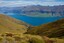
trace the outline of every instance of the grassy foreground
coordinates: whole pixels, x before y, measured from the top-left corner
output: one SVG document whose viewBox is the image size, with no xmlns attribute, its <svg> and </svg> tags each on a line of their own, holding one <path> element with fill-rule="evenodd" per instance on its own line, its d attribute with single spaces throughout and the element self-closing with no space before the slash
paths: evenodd
<svg viewBox="0 0 64 43">
<path fill-rule="evenodd" d="M 43 36 L 43 37 L 36 35 L 23 34 L 16 34 L 8 33 L 4 33 L 6 34 L 1 34 L 0 37 L 0 43 L 52 43 L 50 42 L 55 43 L 64 43 L 64 39 L 54 38 L 48 38 Z"/>
<path fill-rule="evenodd" d="M 37 35 L 35 37 L 35 35 L 23 34 L 17 34 L 5 33 L 6 34 L 1 34 L 0 37 L 0 43 L 44 43 L 43 39 L 41 39 L 43 38 Z"/>
</svg>

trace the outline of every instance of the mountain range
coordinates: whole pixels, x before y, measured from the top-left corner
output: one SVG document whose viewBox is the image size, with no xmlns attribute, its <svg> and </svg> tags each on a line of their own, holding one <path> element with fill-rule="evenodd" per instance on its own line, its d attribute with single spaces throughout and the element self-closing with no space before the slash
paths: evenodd
<svg viewBox="0 0 64 43">
<path fill-rule="evenodd" d="M 56 38 L 56 36 L 58 36 L 58 33 L 54 33 L 55 30 L 57 32 L 57 30 L 59 31 L 60 30 L 61 31 L 62 30 L 62 33 L 63 33 L 63 31 L 61 27 L 63 27 L 64 24 L 64 19 L 59 20 L 60 18 L 64 18 L 64 5 L 59 5 L 59 6 L 41 6 L 41 5 L 21 6 L 21 7 L 0 7 L 0 13 L 4 13 L 4 15 L 3 14 L 0 14 L 0 27 L 2 30 L 1 30 L 1 33 L 3 31 L 5 32 L 4 30 L 5 30 L 8 32 L 10 31 L 10 32 L 16 32 L 17 30 L 20 30 L 20 31 L 17 31 L 21 33 L 21 31 L 23 31 L 24 30 L 24 32 L 23 33 L 25 33 L 27 31 L 27 33 L 30 33 L 30 34 L 37 34 L 37 35 L 46 35 L 46 36 L 49 36 L 52 37 L 51 34 L 54 34 Z M 33 27 L 31 25 L 27 24 L 27 23 L 23 22 L 24 18 L 27 22 L 30 20 L 29 24 L 31 22 L 32 24 L 35 24 L 35 23 L 37 24 L 37 23 L 40 23 L 42 21 L 43 23 L 40 24 L 43 24 L 43 25 L 40 25 L 40 26 L 35 26 L 35 27 Z M 43 18 L 41 18 L 42 20 L 40 21 L 38 20 L 38 18 L 37 18 L 37 21 L 36 22 L 34 22 L 34 18 L 33 18 L 33 21 L 31 17 L 43 17 Z M 10 15 L 10 13 L 13 13 L 12 16 L 15 17 L 15 18 L 11 18 L 11 16 L 6 16 L 6 14 Z M 53 17 L 53 19 L 51 18 L 48 19 L 48 18 L 44 18 L 44 17 Z M 23 20 L 21 19 L 22 15 L 25 15 L 23 16 Z M 25 19 L 24 16 L 28 16 L 28 18 L 26 17 Z M 60 36 L 64 34 L 61 34 L 60 32 L 59 34 L 61 34 Z M 28 31 L 27 31 L 27 28 L 28 28 Z M 30 18 L 29 20 L 28 18 Z M 18 21 L 17 19 L 19 19 Z M 58 19 L 58 21 L 56 21 Z M 51 21 L 51 23 L 49 23 Z M 9 29 L 11 29 L 11 31 Z M 55 35 L 55 34 L 57 34 L 57 35 Z M 20 17 L 20 18 L 17 18 Z M 20 15 L 18 16 L 18 15 Z M 55 17 L 57 17 L 55 18 Z M 49 21 L 49 20 L 51 20 Z M 61 28 L 61 30 L 60 29 Z M 49 33 L 51 33 L 49 34 Z M 17 16 L 17 17 L 16 17 Z M 5 19 L 4 19 L 5 18 Z M 15 18 L 16 18 L 16 19 Z M 38 21 L 38 22 L 37 21 Z M 55 21 L 55 22 L 54 22 Z M 44 24 L 43 23 L 44 23 Z M 47 23 L 48 23 L 48 24 Z M 6 28 L 5 28 L 6 27 Z M 32 28 L 31 27 L 32 27 Z M 8 29 L 9 28 L 9 29 Z M 30 28 L 30 29 L 29 29 Z"/>
<path fill-rule="evenodd" d="M 60 16 L 64 16 L 64 5 L 52 6 L 47 6 L 35 5 L 28 5 L 30 6 L 26 6 L 14 7 L 0 7 L 0 13 L 6 13 L 4 14 L 11 13 L 17 13 L 19 15 L 25 15 L 33 17 L 35 16 L 36 17 L 46 17 L 53 16 L 51 17 Z"/>
<path fill-rule="evenodd" d="M 49 6 L 35 5 L 30 5 L 28 6 L 13 7 L 0 7 L 0 43 L 64 43 L 64 5 L 53 6 Z"/>
<path fill-rule="evenodd" d="M 58 20 L 61 18 L 64 18 L 64 5 L 53 6 L 49 6 L 35 5 L 30 5 L 28 6 L 13 7 L 0 7 L 0 13 L 3 14 L 7 15 L 20 20 L 25 22 L 34 26 L 39 26 L 39 25 L 51 22 Z"/>
</svg>

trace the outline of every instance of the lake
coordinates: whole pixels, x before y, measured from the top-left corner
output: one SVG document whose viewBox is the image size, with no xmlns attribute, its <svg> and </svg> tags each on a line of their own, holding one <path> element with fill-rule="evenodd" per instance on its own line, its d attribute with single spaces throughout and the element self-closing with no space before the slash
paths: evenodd
<svg viewBox="0 0 64 43">
<path fill-rule="evenodd" d="M 16 15 L 18 14 L 15 15 L 11 14 L 13 15 L 8 15 L 14 18 L 18 19 L 25 22 L 34 26 L 38 26 L 42 24 L 47 24 L 45 23 L 53 22 L 62 18 L 64 18 L 64 17 L 33 17 L 21 15 Z"/>
</svg>

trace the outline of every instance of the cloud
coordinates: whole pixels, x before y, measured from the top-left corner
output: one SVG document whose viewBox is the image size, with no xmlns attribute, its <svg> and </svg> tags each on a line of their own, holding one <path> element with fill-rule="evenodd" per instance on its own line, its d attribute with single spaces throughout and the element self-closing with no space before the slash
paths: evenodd
<svg viewBox="0 0 64 43">
<path fill-rule="evenodd" d="M 50 5 L 48 6 L 59 5 L 64 5 L 64 2 L 48 2 L 36 1 L 0 1 L 0 7 L 16 7 L 20 6 L 33 5 L 40 5 L 47 6 Z"/>
<path fill-rule="evenodd" d="M 54 1 L 60 2 L 64 2 L 64 0 L 56 0 Z"/>
<path fill-rule="evenodd" d="M 12 2 L 8 1 L 1 1 L 0 3 L 0 7 L 12 7 L 23 6 L 30 5 L 34 5 L 38 2 L 32 2 L 20 1 L 10 1 Z"/>
<path fill-rule="evenodd" d="M 56 1 L 61 2 L 59 1 L 63 2 L 64 0 L 0 0 L 1 1 L 37 1 L 48 2 L 58 2 Z"/>
<path fill-rule="evenodd" d="M 48 5 L 50 6 L 59 5 L 64 5 L 64 2 L 45 2 L 41 3 L 38 3 L 45 6 L 49 6 Z"/>
</svg>

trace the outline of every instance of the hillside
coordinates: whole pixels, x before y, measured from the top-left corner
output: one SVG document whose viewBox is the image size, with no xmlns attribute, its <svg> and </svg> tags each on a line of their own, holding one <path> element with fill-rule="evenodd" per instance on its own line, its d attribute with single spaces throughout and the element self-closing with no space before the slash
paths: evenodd
<svg viewBox="0 0 64 43">
<path fill-rule="evenodd" d="M 62 32 L 64 33 L 64 29 L 63 28 L 64 28 L 64 19 L 61 19 L 62 20 L 56 21 L 57 22 L 49 23 L 49 24 L 45 24 L 40 26 L 32 27 L 33 29 L 31 29 L 31 27 L 30 27 L 31 25 L 25 23 L 22 21 L 10 17 L 5 15 L 6 15 L 0 14 L 0 43 L 45 43 L 46 42 L 46 43 L 50 43 L 50 42 L 57 43 L 59 42 L 59 43 L 63 43 L 64 41 L 63 37 L 62 39 L 58 39 L 58 38 L 48 38 L 48 37 L 45 37 L 43 35 L 48 35 L 49 36 L 49 34 L 47 34 L 49 31 L 52 32 L 53 30 L 55 30 L 56 32 L 55 33 L 58 35 L 56 32 L 59 32 L 60 35 L 62 34 L 63 35 Z M 30 34 L 22 34 L 22 33 L 25 33 L 27 31 L 27 29 L 29 29 L 27 33 L 30 33 Z M 45 33 L 42 34 L 42 31 L 44 31 Z M 57 28 L 55 28 L 56 26 L 59 26 Z M 35 35 L 30 35 L 30 34 L 35 34 Z M 56 29 L 58 29 L 58 31 L 56 31 Z M 59 29 L 61 32 L 59 32 Z M 44 28 L 46 28 L 45 30 Z M 54 27 L 55 29 L 53 29 Z M 61 26 L 61 29 L 60 29 Z M 41 35 L 41 36 L 38 35 Z M 54 24 L 52 25 L 52 24 Z M 36 29 L 36 28 L 38 28 Z M 47 28 L 49 28 L 47 29 Z M 45 34 L 45 33 L 47 33 Z M 51 34 L 50 35 L 51 36 Z M 30 29 L 29 28 L 30 28 Z M 43 30 L 42 30 L 43 29 Z M 41 32 L 41 33 L 40 32 Z M 37 35 L 36 35 L 37 34 Z M 42 36 L 42 37 L 41 37 Z"/>
<path fill-rule="evenodd" d="M 0 33 L 10 32 L 17 33 L 24 33 L 27 29 L 29 25 L 25 23 L 24 22 L 10 17 L 2 14 L 0 14 Z"/>
<path fill-rule="evenodd" d="M 28 32 L 25 32 L 29 34 L 34 34 L 44 36 L 44 35 L 50 37 L 59 37 L 64 36 L 64 19 L 60 19 L 60 20 L 50 23 L 38 26 L 31 28 L 33 29 L 28 29 Z"/>
</svg>

